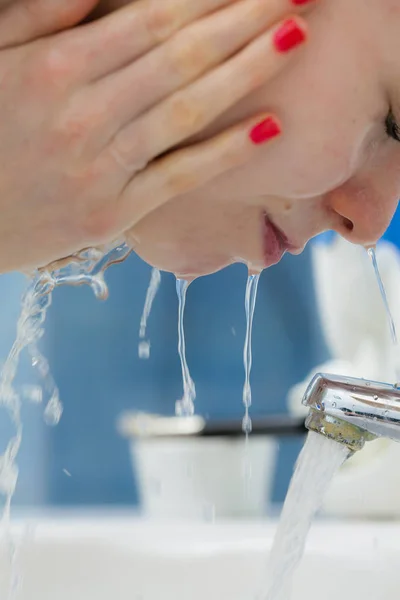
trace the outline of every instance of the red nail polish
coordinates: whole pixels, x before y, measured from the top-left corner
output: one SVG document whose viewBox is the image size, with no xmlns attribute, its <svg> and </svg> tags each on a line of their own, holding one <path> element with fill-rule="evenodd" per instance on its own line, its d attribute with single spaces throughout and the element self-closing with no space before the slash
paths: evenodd
<svg viewBox="0 0 400 600">
<path fill-rule="evenodd" d="M 253 143 L 257 145 L 262 144 L 276 137 L 281 133 L 281 129 L 279 124 L 272 117 L 268 117 L 254 126 L 250 133 L 250 138 Z"/>
<path fill-rule="evenodd" d="M 293 19 L 288 19 L 276 30 L 274 37 L 274 42 L 275 46 L 279 52 L 286 52 L 290 50 L 304 42 L 306 38 L 306 34 L 297 21 Z"/>
<path fill-rule="evenodd" d="M 292 3 L 297 6 L 302 5 L 304 5 L 309 3 L 313 0 L 292 0 Z"/>
</svg>

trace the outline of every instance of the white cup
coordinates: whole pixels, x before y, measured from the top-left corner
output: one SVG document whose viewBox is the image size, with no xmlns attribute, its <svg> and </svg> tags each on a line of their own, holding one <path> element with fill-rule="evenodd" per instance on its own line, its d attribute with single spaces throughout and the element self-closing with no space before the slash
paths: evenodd
<svg viewBox="0 0 400 600">
<path fill-rule="evenodd" d="M 137 435 L 129 425 L 132 417 L 127 416 L 122 419 L 122 432 L 129 437 L 131 458 L 138 485 L 142 508 L 146 515 L 162 518 L 184 518 L 212 520 L 216 517 L 231 518 L 261 517 L 267 513 L 271 500 L 271 493 L 275 469 L 277 446 L 275 438 L 264 435 L 250 435 L 247 442 L 244 436 L 202 436 L 188 435 L 170 436 L 148 435 Z"/>
</svg>

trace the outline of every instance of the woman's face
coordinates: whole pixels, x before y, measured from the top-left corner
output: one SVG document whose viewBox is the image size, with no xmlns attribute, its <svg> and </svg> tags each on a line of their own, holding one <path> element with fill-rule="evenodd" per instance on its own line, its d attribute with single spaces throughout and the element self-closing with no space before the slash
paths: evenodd
<svg viewBox="0 0 400 600">
<path fill-rule="evenodd" d="M 148 216 L 130 232 L 136 250 L 147 262 L 183 277 L 194 277 L 215 271 L 233 262 L 246 262 L 252 270 L 259 270 L 277 261 L 276 238 L 266 223 L 266 215 L 285 236 L 292 252 L 299 252 L 311 237 L 332 228 L 353 242 L 366 245 L 374 244 L 384 232 L 395 210 L 400 193 L 400 143 L 388 137 L 384 124 L 390 109 L 400 122 L 400 4 L 397 0 L 320 0 L 310 18 L 311 33 L 308 45 L 300 51 L 289 67 L 271 83 L 243 101 L 198 138 L 209 137 L 229 124 L 258 112 L 274 111 L 282 121 L 283 136 L 263 150 L 256 161 L 222 176 L 201 189 L 169 202 Z M 108 0 L 108 6 L 126 4 L 128 0 Z"/>
</svg>

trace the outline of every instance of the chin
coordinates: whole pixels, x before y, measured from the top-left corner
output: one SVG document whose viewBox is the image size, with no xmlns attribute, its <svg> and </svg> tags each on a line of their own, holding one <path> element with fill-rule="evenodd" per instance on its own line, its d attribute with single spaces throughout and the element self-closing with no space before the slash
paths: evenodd
<svg viewBox="0 0 400 600">
<path fill-rule="evenodd" d="M 191 281 L 197 278 L 215 273 L 237 262 L 245 262 L 215 254 L 206 256 L 202 254 L 191 255 L 182 247 L 180 252 L 178 248 L 171 252 L 164 248 L 164 252 L 156 251 L 152 247 L 147 250 L 138 246 L 134 247 L 135 253 L 143 260 L 151 266 L 165 272 L 170 272 L 180 279 Z"/>
</svg>

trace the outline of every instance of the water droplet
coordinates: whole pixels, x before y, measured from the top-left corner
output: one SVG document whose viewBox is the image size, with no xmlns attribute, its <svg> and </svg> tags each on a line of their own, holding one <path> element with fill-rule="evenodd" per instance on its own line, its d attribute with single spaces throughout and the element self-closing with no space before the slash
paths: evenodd
<svg viewBox="0 0 400 600">
<path fill-rule="evenodd" d="M 139 343 L 138 348 L 138 355 L 140 359 L 149 359 L 150 355 L 150 342 L 148 341 L 144 341 L 144 340 Z"/>
<path fill-rule="evenodd" d="M 379 399 L 380 398 L 376 395 L 373 396 L 374 401 L 378 401 Z"/>
<path fill-rule="evenodd" d="M 332 407 L 334 410 L 337 406 L 337 403 L 336 402 L 332 402 Z"/>
</svg>

